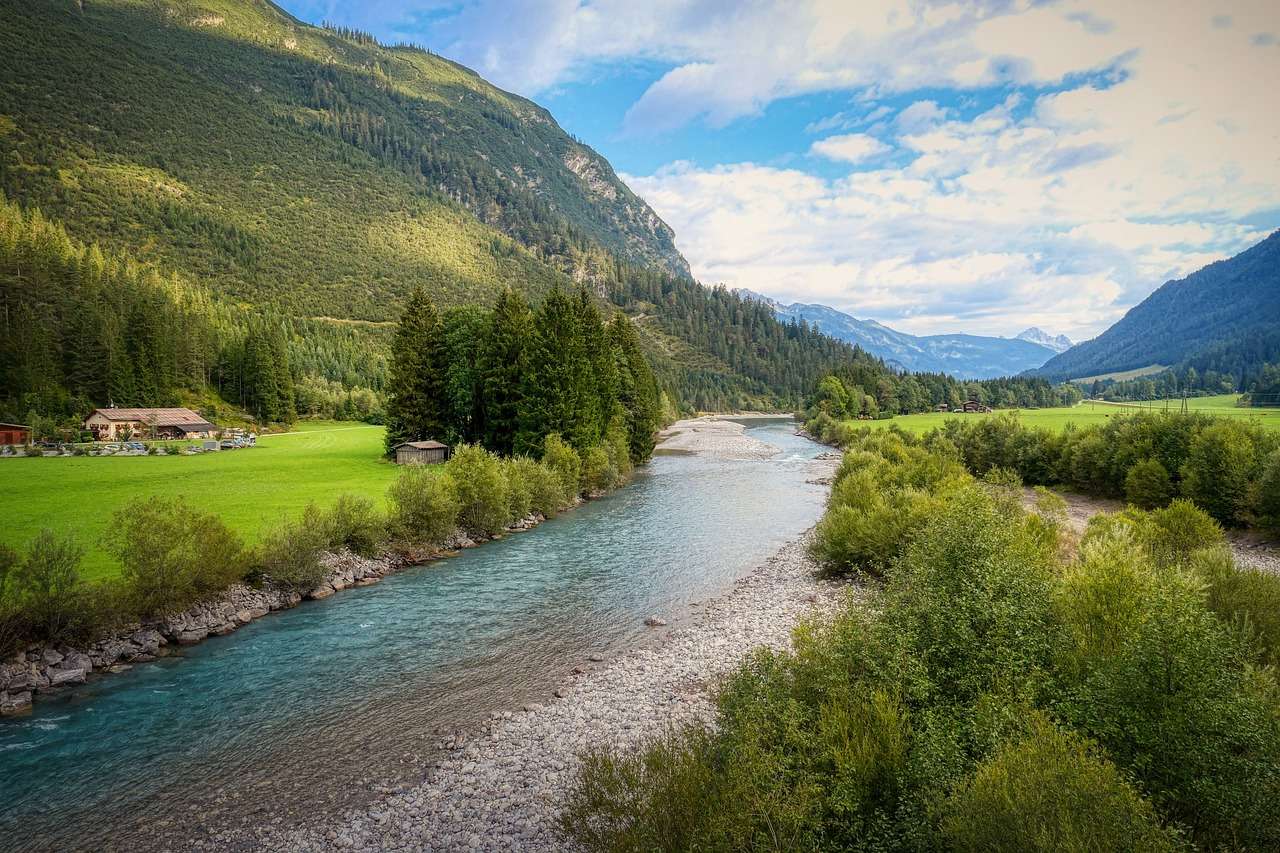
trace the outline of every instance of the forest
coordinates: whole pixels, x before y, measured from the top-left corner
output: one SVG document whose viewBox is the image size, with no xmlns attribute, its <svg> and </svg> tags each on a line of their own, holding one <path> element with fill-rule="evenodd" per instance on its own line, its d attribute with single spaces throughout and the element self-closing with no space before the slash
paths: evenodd
<svg viewBox="0 0 1280 853">
<path fill-rule="evenodd" d="M 477 308 L 451 308 L 442 315 L 421 290 L 412 293 L 392 343 L 386 411 L 386 442 L 389 450 L 404 441 L 435 439 L 451 445 L 476 443 L 500 455 L 542 455 L 548 436 L 557 435 L 582 455 L 587 465 L 604 464 L 607 444 L 635 464 L 648 460 L 664 413 L 672 408 L 657 386 L 630 320 L 619 311 L 606 323 L 591 296 L 583 289 L 572 296 L 556 288 L 532 312 L 519 294 L 507 288 L 490 312 Z"/>
</svg>

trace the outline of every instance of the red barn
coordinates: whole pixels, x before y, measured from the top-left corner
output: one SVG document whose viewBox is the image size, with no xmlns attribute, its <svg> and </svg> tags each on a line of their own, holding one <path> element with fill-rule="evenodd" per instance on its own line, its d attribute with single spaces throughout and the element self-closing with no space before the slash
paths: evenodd
<svg viewBox="0 0 1280 853">
<path fill-rule="evenodd" d="M 0 446 L 7 445 L 26 445 L 30 443 L 31 439 L 31 427 L 24 425 L 5 423 L 0 423 Z"/>
</svg>

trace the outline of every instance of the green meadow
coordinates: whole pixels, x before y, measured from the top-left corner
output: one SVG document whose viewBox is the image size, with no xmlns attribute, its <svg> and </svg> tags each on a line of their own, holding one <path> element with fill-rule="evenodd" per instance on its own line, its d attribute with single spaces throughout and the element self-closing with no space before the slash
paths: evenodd
<svg viewBox="0 0 1280 853">
<path fill-rule="evenodd" d="M 1073 407 L 1018 410 L 1018 416 L 1025 424 L 1056 430 L 1064 429 L 1069 423 L 1079 426 L 1102 423 L 1114 417 L 1124 417 L 1141 410 L 1163 411 L 1166 407 L 1165 401 L 1121 404 L 1085 401 Z M 1239 395 L 1229 394 L 1188 399 L 1188 409 L 1224 417 L 1254 419 L 1268 429 L 1280 430 L 1280 409 L 1264 409 L 1240 408 L 1235 405 Z M 954 414 L 934 412 L 901 416 L 886 420 L 856 422 L 874 428 L 886 428 L 893 425 L 911 433 L 920 434 L 940 426 L 951 418 L 973 419 L 990 417 L 1003 413 L 998 411 L 993 413 Z M 1181 401 L 1169 401 L 1168 410 L 1179 411 Z"/>
<path fill-rule="evenodd" d="M 309 501 L 325 506 L 342 493 L 358 493 L 382 502 L 397 469 L 383 457 L 383 427 L 363 424 L 327 422 L 300 423 L 295 432 L 261 436 L 255 448 L 187 456 L 28 458 L 0 460 L 0 543 L 21 548 L 42 528 L 73 533 L 86 548 L 83 570 L 88 578 L 103 578 L 118 573 L 118 565 L 99 543 L 116 510 L 136 498 L 182 496 L 196 506 L 216 513 L 250 544 L 286 517 L 296 517 Z"/>
</svg>

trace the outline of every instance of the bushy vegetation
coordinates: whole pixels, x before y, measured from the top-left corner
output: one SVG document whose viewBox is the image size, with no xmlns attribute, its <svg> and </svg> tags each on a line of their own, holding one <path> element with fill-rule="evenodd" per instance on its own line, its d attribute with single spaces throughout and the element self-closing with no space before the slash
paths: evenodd
<svg viewBox="0 0 1280 853">
<path fill-rule="evenodd" d="M 7 654 L 32 641 L 54 644 L 75 642 L 87 639 L 107 620 L 117 603 L 113 591 L 84 581 L 79 570 L 83 549 L 69 537 L 59 536 L 48 530 L 42 530 L 29 544 L 24 555 L 11 548 L 0 547 L 0 654 Z"/>
<path fill-rule="evenodd" d="M 890 430 L 857 436 L 848 448 L 813 548 L 832 573 L 870 571 L 883 580 L 872 601 L 854 601 L 833 620 L 799 627 L 792 652 L 758 651 L 718 692 L 715 726 L 674 733 L 626 753 L 603 747 L 587 754 L 562 824 L 569 837 L 591 849 L 1121 850 L 1272 849 L 1280 842 L 1280 695 L 1273 670 L 1257 666 L 1274 654 L 1274 625 L 1254 618 L 1275 594 L 1232 564 L 1217 523 L 1189 502 L 1099 520 L 1073 548 L 1054 502 L 1023 510 L 1015 468 L 992 465 L 981 482 L 963 471 L 963 451 L 947 434 L 913 438 Z M 930 510 L 884 536 L 856 522 L 862 513 L 888 523 L 895 517 L 878 502 L 930 500 Z"/>
<path fill-rule="evenodd" d="M 121 563 L 124 588 L 137 612 L 146 616 L 156 616 L 183 609 L 202 597 L 220 591 L 243 576 L 246 566 L 243 544 L 217 516 L 198 510 L 181 498 L 167 499 L 147 498 L 136 500 L 117 510 L 107 538 L 107 547 Z"/>
<path fill-rule="evenodd" d="M 1199 414 L 1139 412 L 1099 424 L 1056 431 L 1026 426 L 1012 413 L 972 420 L 950 419 L 929 438 L 955 447 L 966 468 L 980 476 L 996 467 L 1015 471 L 1027 485 L 1064 485 L 1088 494 L 1125 498 L 1141 508 L 1160 507 L 1181 494 L 1226 526 L 1244 526 L 1280 523 L 1276 510 L 1280 507 L 1280 434 L 1251 423 Z M 861 431 L 848 424 L 830 426 L 818 415 L 808 426 L 833 444 L 850 447 L 862 440 Z"/>
</svg>

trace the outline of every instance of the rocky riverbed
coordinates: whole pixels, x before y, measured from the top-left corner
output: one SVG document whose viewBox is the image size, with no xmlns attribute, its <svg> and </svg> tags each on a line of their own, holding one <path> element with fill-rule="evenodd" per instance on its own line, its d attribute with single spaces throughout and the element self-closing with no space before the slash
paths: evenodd
<svg viewBox="0 0 1280 853">
<path fill-rule="evenodd" d="M 674 423 L 661 433 L 658 452 L 698 453 L 724 459 L 768 459 L 779 453 L 779 448 L 745 433 L 746 428 L 744 424 L 709 416 L 701 418 L 681 420 Z"/>
<path fill-rule="evenodd" d="M 594 745 L 633 746 L 646 736 L 712 717 L 711 689 L 756 647 L 787 648 L 793 627 L 802 619 L 830 614 L 857 588 L 817 578 L 803 539 L 790 543 L 741 580 L 724 597 L 701 603 L 686 623 L 670 629 L 655 647 L 639 648 L 608 662 L 585 648 L 574 674 L 542 703 L 497 715 L 478 731 L 455 734 L 442 744 L 448 754 L 423 784 L 344 815 L 317 819 L 312 825 L 286 830 L 264 828 L 248 833 L 228 832 L 209 842 L 204 849 L 373 850 L 505 850 L 562 849 L 565 843 L 556 830 L 558 808 L 574 780 L 580 752 Z"/>
</svg>

